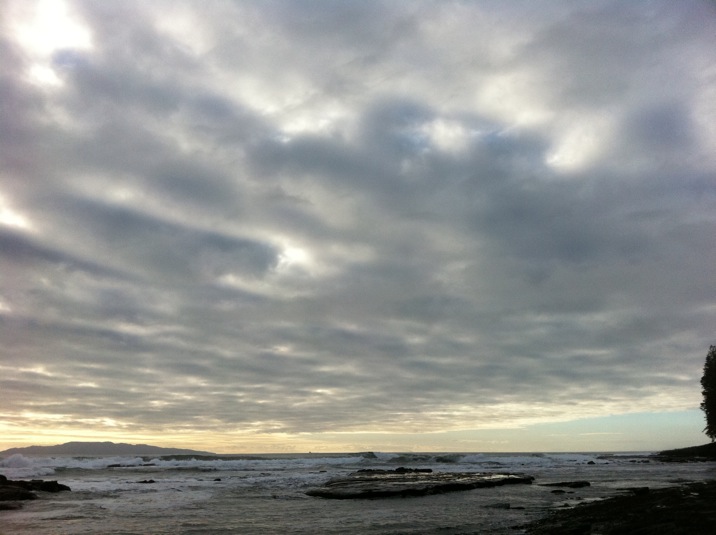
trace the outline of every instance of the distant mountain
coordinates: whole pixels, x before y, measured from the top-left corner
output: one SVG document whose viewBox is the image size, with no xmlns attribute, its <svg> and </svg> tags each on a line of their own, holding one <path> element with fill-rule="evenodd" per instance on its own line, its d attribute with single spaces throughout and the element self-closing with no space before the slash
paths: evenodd
<svg viewBox="0 0 716 535">
<path fill-rule="evenodd" d="M 214 455 L 210 452 L 187 449 L 173 448 L 166 448 L 143 444 L 135 444 L 104 442 L 69 442 L 63 444 L 51 446 L 33 446 L 17 448 L 11 448 L 0 452 L 1 457 L 15 454 L 30 455 L 85 455 L 89 456 L 100 455 L 135 455 L 139 456 L 150 455 Z"/>
</svg>

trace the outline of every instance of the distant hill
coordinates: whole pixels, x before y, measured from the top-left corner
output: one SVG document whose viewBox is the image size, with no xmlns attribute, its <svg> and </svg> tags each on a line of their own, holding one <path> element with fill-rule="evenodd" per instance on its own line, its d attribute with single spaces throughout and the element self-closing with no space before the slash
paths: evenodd
<svg viewBox="0 0 716 535">
<path fill-rule="evenodd" d="M 716 442 L 704 444 L 705 445 L 663 451 L 658 454 L 659 457 L 674 459 L 697 458 L 705 458 L 712 459 L 716 458 Z"/>
<path fill-rule="evenodd" d="M 104 442 L 69 442 L 63 444 L 51 446 L 33 446 L 17 448 L 11 448 L 0 452 L 0 456 L 7 456 L 15 454 L 30 455 L 85 455 L 89 456 L 102 455 L 135 455 L 139 456 L 148 455 L 214 455 L 210 452 L 187 449 L 173 448 L 166 448 L 143 444 L 135 444 Z"/>
</svg>

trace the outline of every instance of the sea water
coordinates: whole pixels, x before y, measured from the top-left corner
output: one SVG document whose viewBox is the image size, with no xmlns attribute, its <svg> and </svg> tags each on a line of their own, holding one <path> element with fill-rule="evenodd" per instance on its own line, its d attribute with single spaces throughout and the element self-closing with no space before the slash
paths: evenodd
<svg viewBox="0 0 716 535">
<path fill-rule="evenodd" d="M 70 486 L 73 491 L 42 495 L 41 499 L 24 502 L 22 510 L 0 511 L 0 535 L 33 533 L 39 535 L 100 534 L 376 534 L 425 534 L 522 533 L 518 526 L 541 517 L 553 508 L 566 507 L 620 493 L 631 487 L 664 487 L 687 481 L 716 478 L 716 463 L 662 463 L 645 454 L 410 454 L 368 453 L 360 454 L 248 455 L 205 457 L 28 457 L 16 455 L 0 460 L 0 473 L 11 479 L 53 479 Z M 367 500 L 331 500 L 306 496 L 306 491 L 362 468 L 392 469 L 402 466 L 444 472 L 524 473 L 536 477 L 533 485 L 512 485 L 420 497 Z M 590 487 L 558 489 L 541 484 L 577 480 L 589 480 Z"/>
</svg>

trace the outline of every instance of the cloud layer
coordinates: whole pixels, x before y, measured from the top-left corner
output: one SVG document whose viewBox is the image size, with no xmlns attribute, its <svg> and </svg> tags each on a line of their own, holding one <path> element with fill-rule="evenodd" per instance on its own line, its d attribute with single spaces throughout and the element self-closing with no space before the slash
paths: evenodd
<svg viewBox="0 0 716 535">
<path fill-rule="evenodd" d="M 505 427 L 619 413 L 691 409 L 699 403 L 698 379 L 716 318 L 716 58 L 716 10 L 710 2 L 299 2 L 69 2 L 65 5 L 10 1 L 2 33 L 0 172 L 0 393 L 0 421 L 9 430 L 97 428 L 127 433 L 170 432 L 257 433 L 422 432 Z"/>
</svg>

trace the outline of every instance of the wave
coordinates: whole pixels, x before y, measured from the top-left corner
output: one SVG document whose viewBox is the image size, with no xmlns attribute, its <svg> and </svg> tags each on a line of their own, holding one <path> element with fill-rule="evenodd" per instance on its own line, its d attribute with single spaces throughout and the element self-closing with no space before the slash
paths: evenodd
<svg viewBox="0 0 716 535">
<path fill-rule="evenodd" d="M 72 457 L 66 456 L 44 457 L 30 457 L 17 453 L 0 460 L 0 473 L 11 478 L 40 477 L 73 470 L 135 469 L 140 471 L 144 468 L 205 471 L 278 471 L 293 470 L 314 471 L 344 467 L 348 469 L 370 467 L 422 466 L 442 470 L 488 471 L 492 470 L 519 471 L 528 468 L 548 468 L 554 466 L 569 464 L 604 463 L 604 459 L 595 455 L 575 453 L 544 454 L 484 453 L 408 453 L 363 452 L 351 454 L 292 454 L 258 455 L 173 455 L 154 457 L 122 456 Z"/>
<path fill-rule="evenodd" d="M 323 456 L 262 456 L 256 455 L 218 456 L 193 456 L 189 455 L 148 457 L 122 456 L 74 457 L 63 456 L 53 457 L 28 457 L 21 454 L 14 454 L 7 458 L 0 460 L 0 473 L 10 478 L 24 478 L 50 475 L 71 470 L 138 469 L 142 468 L 209 471 L 239 470 L 246 471 L 301 469 L 312 469 L 317 470 L 322 467 L 359 464 L 365 459 L 361 455 Z"/>
</svg>

